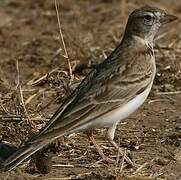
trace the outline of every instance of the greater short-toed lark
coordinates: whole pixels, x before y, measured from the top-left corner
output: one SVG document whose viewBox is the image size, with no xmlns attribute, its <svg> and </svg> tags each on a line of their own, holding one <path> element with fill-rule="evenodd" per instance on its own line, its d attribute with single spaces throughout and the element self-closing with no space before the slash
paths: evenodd
<svg viewBox="0 0 181 180">
<path fill-rule="evenodd" d="M 4 171 L 13 169 L 24 160 L 57 138 L 64 135 L 68 135 L 72 133 L 85 132 L 93 142 L 102 157 L 106 158 L 92 136 L 92 130 L 99 128 L 107 128 L 107 137 L 111 144 L 118 149 L 122 153 L 120 149 L 113 139 L 114 139 L 115 130 L 117 125 L 121 120 L 126 118 L 143 104 L 147 97 L 151 89 L 156 72 L 155 59 L 153 48 L 153 40 L 160 27 L 164 24 L 171 22 L 176 19 L 176 17 L 168 14 L 164 11 L 160 9 L 152 7 L 142 7 L 144 8 L 137 9 L 130 14 L 126 27 L 123 39 L 113 52 L 100 64 L 96 66 L 94 70 L 91 71 L 74 91 L 63 103 L 43 129 L 35 136 L 28 141 L 13 154 L 2 164 L 2 168 Z M 133 163 L 126 155 L 126 161 L 131 164 Z"/>
</svg>

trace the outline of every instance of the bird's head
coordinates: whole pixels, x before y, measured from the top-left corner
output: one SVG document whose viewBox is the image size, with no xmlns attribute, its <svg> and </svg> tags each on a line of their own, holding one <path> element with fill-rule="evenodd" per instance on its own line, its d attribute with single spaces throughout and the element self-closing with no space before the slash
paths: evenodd
<svg viewBox="0 0 181 180">
<path fill-rule="evenodd" d="M 153 7 L 146 6 L 139 9 L 134 10 L 130 15 L 128 19 L 128 22 L 126 28 L 125 35 L 127 36 L 131 36 L 135 35 L 141 38 L 149 41 L 153 41 L 154 36 L 155 36 L 159 29 L 163 24 L 166 24 L 171 22 L 177 19 L 177 17 L 166 13 L 164 10 Z"/>
</svg>

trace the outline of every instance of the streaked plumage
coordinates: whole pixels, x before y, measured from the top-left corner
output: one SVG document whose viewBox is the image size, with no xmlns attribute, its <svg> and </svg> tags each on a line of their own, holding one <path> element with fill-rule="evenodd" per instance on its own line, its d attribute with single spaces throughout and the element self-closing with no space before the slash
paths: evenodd
<svg viewBox="0 0 181 180">
<path fill-rule="evenodd" d="M 61 136 L 79 132 L 88 132 L 96 128 L 107 128 L 108 130 L 107 137 L 114 143 L 113 139 L 116 126 L 119 122 L 121 120 L 128 117 L 132 113 L 145 101 L 151 89 L 156 71 L 155 60 L 153 49 L 153 39 L 159 28 L 162 24 L 161 20 L 168 16 L 163 10 L 150 7 L 145 7 L 134 11 L 129 18 L 125 32 L 124 38 L 118 46 L 104 62 L 96 66 L 96 68 L 89 73 L 86 77 L 55 113 L 51 119 L 47 124 L 37 135 L 33 137 L 22 147 L 5 161 L 3 165 L 4 170 L 10 170 L 17 166 L 22 161 L 55 139 Z M 174 19 L 173 16 L 170 16 L 170 21 Z"/>
</svg>

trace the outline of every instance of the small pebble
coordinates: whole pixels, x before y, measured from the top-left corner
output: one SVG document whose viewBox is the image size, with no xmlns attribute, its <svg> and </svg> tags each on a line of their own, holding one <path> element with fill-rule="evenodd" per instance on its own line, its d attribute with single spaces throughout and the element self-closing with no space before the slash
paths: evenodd
<svg viewBox="0 0 181 180">
<path fill-rule="evenodd" d="M 52 168 L 52 156 L 51 154 L 47 154 L 41 153 L 43 154 L 39 154 L 36 156 L 35 163 L 36 167 L 39 172 L 43 174 L 47 174 L 47 173 L 51 172 Z"/>
<path fill-rule="evenodd" d="M 162 165 L 163 166 L 168 164 L 169 162 L 169 160 L 162 158 L 158 158 L 154 161 L 159 165 Z"/>
</svg>

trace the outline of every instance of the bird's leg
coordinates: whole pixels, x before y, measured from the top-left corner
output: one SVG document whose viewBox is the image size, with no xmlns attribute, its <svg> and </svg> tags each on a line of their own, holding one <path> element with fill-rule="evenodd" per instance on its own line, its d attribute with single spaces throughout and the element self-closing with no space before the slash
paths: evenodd
<svg viewBox="0 0 181 180">
<path fill-rule="evenodd" d="M 106 156 L 103 152 L 100 147 L 97 143 L 93 136 L 93 133 L 92 132 L 88 132 L 86 133 L 88 137 L 93 144 L 96 148 L 99 154 L 102 158 L 103 160 L 109 163 L 113 163 L 115 161 L 111 159 Z"/>
<path fill-rule="evenodd" d="M 116 129 L 116 125 L 118 124 L 113 124 L 108 130 L 106 134 L 108 140 L 116 149 L 117 150 L 118 150 L 122 157 L 124 154 L 124 152 L 123 151 L 114 140 L 114 134 Z M 133 167 L 135 167 L 135 165 L 130 158 L 126 155 L 125 158 L 126 162 Z"/>
</svg>

